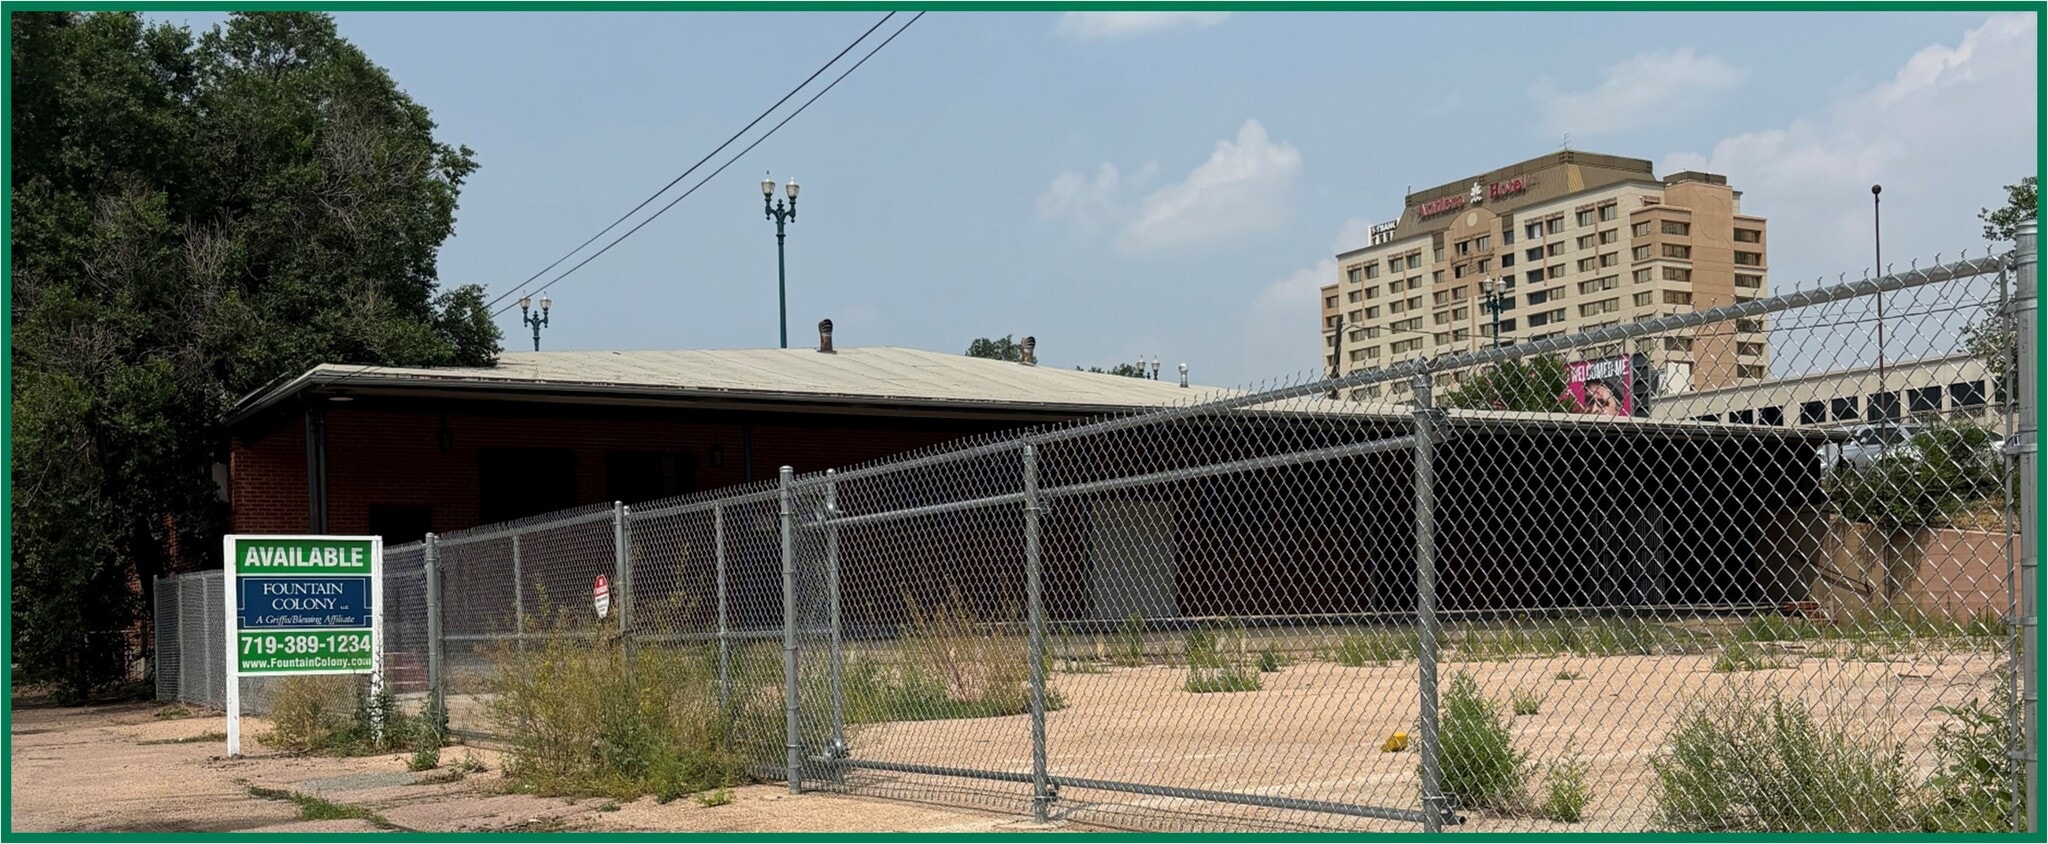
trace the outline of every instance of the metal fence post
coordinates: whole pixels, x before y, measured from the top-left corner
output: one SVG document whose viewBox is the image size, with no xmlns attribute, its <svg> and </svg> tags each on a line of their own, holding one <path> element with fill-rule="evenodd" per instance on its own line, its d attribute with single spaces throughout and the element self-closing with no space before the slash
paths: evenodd
<svg viewBox="0 0 2048 844">
<path fill-rule="evenodd" d="M 516 633 L 520 651 L 524 649 L 528 631 L 523 594 L 523 571 L 521 535 L 515 532 L 511 537 L 511 553 L 514 594 Z"/>
<path fill-rule="evenodd" d="M 443 643 L 443 608 L 437 534 L 427 533 L 425 537 L 424 564 L 427 619 L 427 674 L 429 711 L 438 719 L 445 710 L 445 680 L 442 661 Z"/>
<path fill-rule="evenodd" d="M 792 527 L 793 513 L 792 486 L 793 469 L 787 465 L 779 468 L 781 549 L 783 592 L 783 647 L 784 653 L 786 778 L 790 794 L 800 794 L 802 789 L 801 750 L 798 708 L 799 689 L 795 569 L 795 552 Z"/>
<path fill-rule="evenodd" d="M 841 600 L 838 529 L 834 522 L 837 515 L 836 502 L 836 483 L 834 470 L 827 468 L 823 492 L 823 519 L 825 531 L 826 572 L 828 599 L 828 622 L 830 642 L 829 676 L 832 698 L 832 753 L 836 758 L 846 747 L 844 732 L 845 721 L 844 706 Z M 831 769 L 836 774 L 840 769 L 835 767 Z"/>
<path fill-rule="evenodd" d="M 730 666 L 730 643 L 728 635 L 728 597 L 725 543 L 725 511 L 722 505 L 713 507 L 714 547 L 717 611 L 718 677 L 718 700 L 722 711 L 729 711 L 731 689 Z"/>
<path fill-rule="evenodd" d="M 1430 369 L 1425 358 L 1420 373 L 1412 377 L 1415 437 L 1413 463 L 1415 556 L 1417 600 L 1417 648 L 1419 703 L 1418 741 L 1420 760 L 1422 814 L 1425 833 L 1441 832 L 1445 807 L 1441 787 L 1438 702 L 1434 492 L 1434 441 L 1437 434 Z"/>
<path fill-rule="evenodd" d="M 1040 511 L 1036 448 L 1027 442 L 1022 450 L 1022 479 L 1024 495 L 1026 595 L 1031 687 L 1030 692 L 1032 747 L 1033 820 L 1039 823 L 1048 822 L 1051 797 L 1048 782 L 1046 736 L 1046 690 L 1044 624 L 1042 601 L 1042 563 L 1040 541 Z"/>
<path fill-rule="evenodd" d="M 2020 517 L 2019 580 L 2022 692 L 2021 713 L 2023 744 L 2018 755 L 2024 774 L 2024 796 L 2026 831 L 2042 830 L 2037 792 L 2039 687 L 2038 654 L 2039 619 L 2035 594 L 2038 582 L 2039 546 L 2037 495 L 2038 424 L 2037 357 L 2040 350 L 2035 324 L 2038 305 L 2037 276 L 2037 222 L 2030 220 L 2020 224 L 2016 233 L 2015 275 L 2017 291 L 2011 315 L 2016 335 L 2018 431 L 2012 445 L 2018 452 L 2017 468 L 2020 480 Z"/>
<path fill-rule="evenodd" d="M 618 627 L 627 678 L 630 686 L 631 680 L 631 665 L 634 653 L 633 640 L 633 564 L 629 524 L 630 508 L 615 500 L 613 512 L 615 555 L 615 575 L 617 579 Z"/>
</svg>

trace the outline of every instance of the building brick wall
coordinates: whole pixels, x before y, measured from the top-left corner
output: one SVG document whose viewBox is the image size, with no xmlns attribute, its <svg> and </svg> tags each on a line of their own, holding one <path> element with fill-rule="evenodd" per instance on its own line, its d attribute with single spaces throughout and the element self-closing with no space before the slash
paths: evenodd
<svg viewBox="0 0 2048 844">
<path fill-rule="evenodd" d="M 611 417 L 588 409 L 517 411 L 440 410 L 354 403 L 328 406 L 326 414 L 328 530 L 338 534 L 367 532 L 371 505 L 424 505 L 431 508 L 431 530 L 445 532 L 477 526 L 480 515 L 478 450 L 488 448 L 567 448 L 575 453 L 577 505 L 608 502 L 604 458 L 607 451 L 677 452 L 693 454 L 697 491 L 774 478 L 778 467 L 787 464 L 800 473 L 850 466 L 982 432 L 1019 427 L 1018 421 L 899 418 L 881 416 L 702 412 L 667 414 L 640 412 Z M 230 461 L 230 501 L 233 531 L 245 533 L 291 533 L 308 531 L 304 417 L 294 413 L 234 438 Z M 720 465 L 712 466 L 709 452 L 715 444 L 721 451 Z M 450 449 L 441 450 L 444 419 Z M 751 438 L 751 474 L 746 455 Z"/>
</svg>

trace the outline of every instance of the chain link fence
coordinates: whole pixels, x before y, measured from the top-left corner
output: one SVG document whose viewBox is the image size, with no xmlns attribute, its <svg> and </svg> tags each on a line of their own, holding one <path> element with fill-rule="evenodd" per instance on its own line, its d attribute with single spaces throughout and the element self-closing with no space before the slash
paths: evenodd
<svg viewBox="0 0 2048 844">
<path fill-rule="evenodd" d="M 2021 827 L 2035 763 L 2032 461 L 2035 436 L 2032 233 L 2018 252 L 1665 313 L 1567 336 L 1529 337 L 1071 426 L 983 437 L 866 465 L 635 506 L 605 505 L 439 536 L 386 551 L 386 663 L 400 692 L 444 695 L 452 732 L 476 740 L 531 741 L 561 714 L 522 709 L 499 696 L 506 682 L 577 682 L 573 676 L 506 678 L 519 656 L 566 644 L 609 653 L 630 694 L 682 696 L 717 714 L 719 740 L 759 777 L 813 790 L 969 805 L 1075 824 L 1139 829 L 1995 831 Z M 190 641 L 219 641 L 218 621 L 185 600 L 191 577 L 160 593 L 158 631 L 212 630 L 158 645 L 160 690 L 205 697 Z M 1987 346 L 1979 329 L 2004 315 L 2021 329 Z M 1896 369 L 1873 361 L 1919 361 L 1908 385 Z M 1872 338 L 1881 296 L 1886 339 Z"/>
</svg>

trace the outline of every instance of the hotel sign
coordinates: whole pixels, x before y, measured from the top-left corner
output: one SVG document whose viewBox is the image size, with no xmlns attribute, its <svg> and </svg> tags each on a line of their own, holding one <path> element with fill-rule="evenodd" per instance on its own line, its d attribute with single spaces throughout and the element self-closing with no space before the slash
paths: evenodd
<svg viewBox="0 0 2048 844">
<path fill-rule="evenodd" d="M 1477 205 L 1489 199 L 1499 199 L 1522 193 L 1533 183 L 1528 176 L 1519 176 L 1489 185 L 1474 181 L 1468 194 L 1455 194 L 1446 196 L 1421 204 L 1416 210 L 1418 218 L 1425 219 L 1463 208 L 1469 205 Z"/>
</svg>

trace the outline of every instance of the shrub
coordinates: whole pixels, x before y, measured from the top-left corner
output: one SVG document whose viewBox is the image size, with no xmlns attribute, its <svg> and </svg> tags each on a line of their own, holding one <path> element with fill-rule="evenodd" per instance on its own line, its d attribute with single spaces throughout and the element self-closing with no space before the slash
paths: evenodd
<svg viewBox="0 0 2048 844">
<path fill-rule="evenodd" d="M 1951 716 L 1951 720 L 1938 728 L 1933 743 L 1938 768 L 1928 779 L 1926 801 L 1921 811 L 1920 828 L 1929 832 L 2011 832 L 2013 809 L 2019 800 L 2014 785 L 2020 772 L 2019 765 L 2006 754 L 2014 736 L 2011 689 L 2000 685 L 1989 706 L 1972 699 L 1960 707 L 1939 707 L 1935 710 Z"/>
<path fill-rule="evenodd" d="M 1262 687 L 1258 672 L 1249 670 L 1220 649 L 1214 632 L 1199 626 L 1185 635 L 1184 650 L 1188 664 L 1189 675 L 1184 687 L 1188 692 L 1201 693 L 1256 691 Z"/>
<path fill-rule="evenodd" d="M 928 610 L 906 595 L 912 619 L 894 659 L 874 656 L 858 657 L 849 664 L 844 675 L 847 719 L 854 724 L 1006 716 L 1030 712 L 1030 642 L 977 621 L 958 598 Z M 1050 711 L 1063 705 L 1057 691 L 1047 686 L 1046 707 Z"/>
<path fill-rule="evenodd" d="M 1292 662 L 1288 657 L 1273 646 L 1269 645 L 1260 649 L 1257 656 L 1257 668 L 1262 673 L 1275 673 Z"/>
<path fill-rule="evenodd" d="M 1342 639 L 1332 652 L 1332 660 L 1347 667 L 1384 666 L 1413 657 L 1417 650 L 1415 633 L 1376 632 L 1368 634 L 1348 636 Z"/>
<path fill-rule="evenodd" d="M 374 696 L 366 695 L 361 677 L 345 675 L 299 675 L 282 678 L 270 709 L 272 730 L 259 738 L 263 743 L 292 752 L 345 756 L 376 754 L 415 746 L 419 741 L 432 740 L 437 751 L 445 732 L 427 730 L 434 723 L 431 715 L 408 719 L 387 687 Z"/>
<path fill-rule="evenodd" d="M 1567 746 L 1564 755 L 1548 764 L 1545 782 L 1545 814 L 1548 819 L 1563 823 L 1577 823 L 1583 820 L 1585 807 L 1591 800 L 1586 778 L 1587 767 L 1576 751 Z"/>
<path fill-rule="evenodd" d="M 1874 465 L 1829 472 L 1823 487 L 1843 518 L 1901 531 L 1945 522 L 1952 516 L 1969 510 L 1985 497 L 1999 496 L 2003 469 L 1990 453 L 1990 432 L 1979 425 L 1963 422 L 1939 424 L 1913 437 L 1911 447 L 1919 454 L 1881 457 Z"/>
<path fill-rule="evenodd" d="M 1119 664 L 1127 666 L 1139 666 L 1145 664 L 1145 636 L 1148 624 L 1140 613 L 1133 611 L 1119 627 L 1117 634 L 1118 652 L 1116 660 Z"/>
<path fill-rule="evenodd" d="M 522 790 L 543 794 L 631 799 L 649 793 L 668 798 L 731 784 L 740 779 L 742 767 L 732 739 L 753 736 L 780 745 L 780 697 L 757 685 L 751 694 L 736 688 L 732 703 L 722 712 L 714 696 L 716 655 L 702 648 L 639 647 L 630 661 L 608 630 L 580 620 L 580 615 L 555 620 L 554 633 L 522 648 L 508 642 L 495 653 L 486 686 L 491 695 L 487 711 L 509 746 L 503 774 Z"/>
<path fill-rule="evenodd" d="M 1775 669 L 1787 667 L 1782 659 L 1755 645 L 1747 644 L 1738 641 L 1728 644 L 1714 662 L 1712 670 L 1717 673 L 1729 673 Z"/>
<path fill-rule="evenodd" d="M 1521 806 L 1530 772 L 1526 752 L 1515 751 L 1509 730 L 1495 703 L 1481 695 L 1476 681 L 1462 671 L 1455 674 L 1442 702 L 1439 756 L 1443 793 L 1456 799 L 1458 805 L 1478 809 L 1511 810 Z"/>
<path fill-rule="evenodd" d="M 1901 752 L 1844 725 L 1817 723 L 1802 703 L 1777 697 L 1736 694 L 1693 704 L 1682 711 L 1664 749 L 1650 759 L 1656 779 L 1653 794 L 1662 824 L 1683 831 L 1873 832 L 1902 830 L 1912 821 L 1905 805 L 1907 780 Z"/>
<path fill-rule="evenodd" d="M 1542 693 L 1532 690 L 1516 690 L 1511 695 L 1512 713 L 1517 716 L 1530 716 L 1538 714 L 1545 697 Z"/>
</svg>

